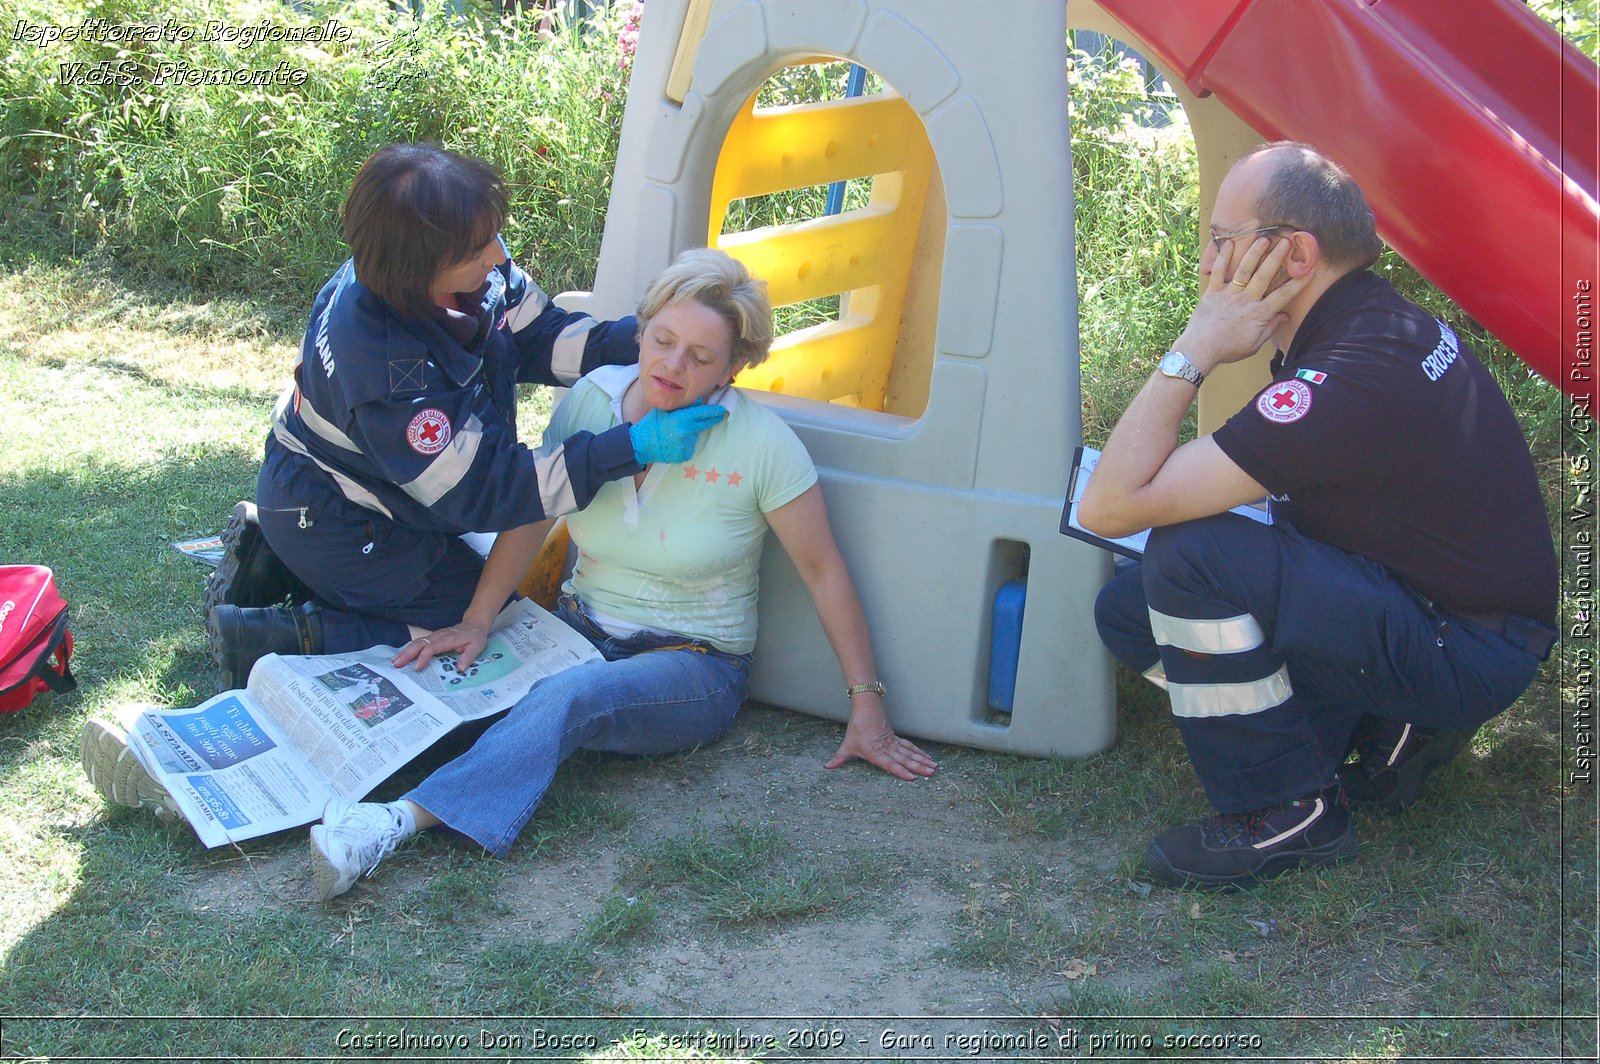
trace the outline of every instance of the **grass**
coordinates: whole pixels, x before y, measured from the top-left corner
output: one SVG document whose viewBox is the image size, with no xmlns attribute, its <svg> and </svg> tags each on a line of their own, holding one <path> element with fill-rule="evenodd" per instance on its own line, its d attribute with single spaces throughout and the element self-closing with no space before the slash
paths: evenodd
<svg viewBox="0 0 1600 1064">
<path fill-rule="evenodd" d="M 788 838 L 770 824 L 734 822 L 713 831 L 696 822 L 687 836 L 662 841 L 635 856 L 624 874 L 624 883 L 643 888 L 647 885 L 665 894 L 664 901 L 678 911 L 695 911 L 714 924 L 730 927 L 783 921 L 832 913 L 848 907 L 853 896 L 848 884 L 848 868 L 825 867 L 800 859 Z"/>
<path fill-rule="evenodd" d="M 1 1056 L 216 1058 L 405 1054 L 383 1043 L 403 1028 L 444 1039 L 437 1053 L 629 1060 L 817 1056 L 825 1049 L 971 1056 L 945 1036 L 972 1024 L 828 1019 L 828 1014 L 1007 1012 L 989 1027 L 1140 1058 L 1194 1059 L 1201 1037 L 1257 1038 L 1267 1059 L 1383 1060 L 1409 1056 L 1548 1059 L 1594 1052 L 1592 1021 L 1559 1030 L 1550 1017 L 1593 1010 L 1597 951 L 1592 796 L 1560 787 L 1564 665 L 1553 664 L 1403 818 L 1360 813 L 1361 860 L 1230 896 L 1151 891 L 1138 872 L 1145 838 L 1206 808 L 1162 700 L 1136 678 L 1120 676 L 1118 745 L 1083 761 L 1032 761 L 967 750 L 939 749 L 940 777 L 915 786 L 816 765 L 838 741 L 830 724 L 768 713 L 719 746 L 664 760 L 573 759 L 506 862 L 432 835 L 390 857 L 382 877 L 325 907 L 308 902 L 302 834 L 203 852 L 188 833 L 100 803 L 80 776 L 75 745 L 83 720 L 130 701 L 193 705 L 213 690 L 198 610 L 202 572 L 169 544 L 218 529 L 233 500 L 251 495 L 269 408 L 297 348 L 308 292 L 340 255 L 327 222 L 349 173 L 373 143 L 432 131 L 512 168 L 518 245 L 540 247 L 539 278 L 550 291 L 585 286 L 597 245 L 621 96 L 612 52 L 567 23 L 543 47 L 478 17 L 413 33 L 374 6 L 349 13 L 364 37 L 303 107 L 327 123 L 209 93 L 118 115 L 39 80 L 26 47 L 6 54 L 0 254 L 0 539 L 6 559 L 48 559 L 72 604 L 81 691 L 0 719 Z M 1129 72 L 1082 57 L 1072 73 L 1086 436 L 1101 439 L 1192 301 L 1193 155 L 1181 136 L 1152 136 L 1122 120 L 1123 105 L 1150 106 Z M 1558 519 L 1567 483 L 1560 398 L 1391 257 L 1380 266 L 1485 353 L 1522 417 Z M 526 111 L 460 122 L 471 84 L 491 75 L 534 94 Z M 772 1000 L 819 1018 L 802 1028 L 676 1015 Z M 793 73 L 787 95 L 835 91 L 837 64 Z M 550 411 L 545 392 L 525 399 L 524 430 L 535 433 Z M 106 122 L 98 140 L 64 117 L 71 105 Z M 411 74 L 393 93 L 369 91 L 377 68 Z M 205 0 L 205 9 L 247 23 L 252 4 Z M 428 770 L 424 760 L 384 785 L 390 797 Z M 739 204 L 741 226 L 785 202 Z M 16 18 L 49 15 L 37 0 L 16 0 Z M 244 164 L 241 137 L 274 166 Z M 69 138 L 26 135 L 54 122 Z"/>
<path fill-rule="evenodd" d="M 683 778 L 676 801 L 706 800 L 694 778 L 709 756 L 739 760 L 743 779 L 815 722 L 755 734 L 741 747 L 652 764 L 583 757 L 563 775 L 509 862 L 496 862 L 434 837 L 393 856 L 382 881 L 323 909 L 304 902 L 302 839 L 293 833 L 232 850 L 200 851 L 186 833 L 99 804 L 77 772 L 74 741 L 82 719 L 128 699 L 191 704 L 211 690 L 197 608 L 201 573 L 167 544 L 211 530 L 252 481 L 267 409 L 298 337 L 296 311 L 215 297 L 170 282 L 136 283 L 103 259 L 75 260 L 51 230 L 12 214 L 0 230 L 0 420 L 21 424 L 50 409 L 58 432 L 15 435 L 0 456 L 0 539 L 20 556 L 51 559 L 73 604 L 83 690 L 0 721 L 0 881 L 10 901 L 0 922 L 6 1050 L 125 1058 L 161 1045 L 199 1056 L 283 1056 L 394 1033 L 400 1021 L 270 1020 L 294 1015 L 469 1016 L 478 1020 L 413 1022 L 414 1030 L 469 1039 L 593 1039 L 592 1059 L 694 1059 L 737 1023 L 641 1020 L 638 973 L 665 964 L 707 973 L 726 955 L 753 964 L 792 936 L 850 936 L 882 922 L 915 936 L 938 930 L 921 963 L 952 981 L 993 979 L 993 1001 L 1105 1040 L 1138 1035 L 1134 1055 L 1176 1058 L 1181 1041 L 1224 1032 L 1309 1054 L 1380 1060 L 1404 1054 L 1553 1055 L 1558 1036 L 1544 1016 L 1583 1011 L 1594 946 L 1591 916 L 1560 912 L 1556 694 L 1551 672 L 1430 789 L 1429 802 L 1405 818 L 1361 816 L 1362 860 L 1232 897 L 1140 891 L 1137 853 L 1144 837 L 1205 807 L 1162 705 L 1140 682 L 1123 677 L 1120 742 L 1109 752 L 1076 762 L 1020 760 L 972 751 L 944 750 L 938 790 L 857 799 L 881 817 L 944 801 L 962 818 L 963 830 L 889 854 L 847 843 L 821 858 L 802 841 L 815 812 L 801 803 L 700 819 L 680 835 L 654 835 L 635 792 L 658 778 Z M 533 922 L 531 890 L 566 890 L 583 902 L 568 921 Z M 931 919 L 903 909 L 898 898 L 908 882 L 947 902 Z M 1568 999 L 1559 996 L 1562 919 L 1572 931 Z M 1568 865 L 1568 895 L 1592 893 L 1592 875 Z M 222 1022 L 150 1018 L 188 1013 L 255 1017 Z M 981 841 L 994 845 L 951 866 L 950 854 Z M 1309 1017 L 1221 1023 L 1216 1016 Z M 862 776 L 863 795 L 890 793 Z M 902 1035 L 937 1031 L 898 1022 Z"/>
</svg>

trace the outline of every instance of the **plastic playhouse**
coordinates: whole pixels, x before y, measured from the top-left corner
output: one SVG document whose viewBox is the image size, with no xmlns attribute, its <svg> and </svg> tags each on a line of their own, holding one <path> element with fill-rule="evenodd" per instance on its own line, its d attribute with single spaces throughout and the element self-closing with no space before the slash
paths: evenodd
<svg viewBox="0 0 1600 1064">
<path fill-rule="evenodd" d="M 838 317 L 780 337 L 769 363 L 739 376 L 794 427 L 816 460 L 836 532 L 864 600 L 897 728 L 913 736 L 1023 754 L 1083 756 L 1109 747 L 1116 731 L 1111 663 L 1093 630 L 1092 601 L 1111 571 L 1109 555 L 1057 532 L 1071 456 L 1082 435 L 1066 68 L 1068 27 L 1098 30 L 1149 57 L 1177 89 L 1197 139 L 1203 216 L 1230 162 L 1265 138 L 1310 141 L 1351 169 L 1370 196 L 1385 239 L 1547 378 L 1561 378 L 1563 276 L 1591 272 L 1596 261 L 1596 68 L 1514 0 L 1024 0 L 977 6 L 955 0 L 649 0 L 641 29 L 594 292 L 562 300 L 609 317 L 629 312 L 648 280 L 686 246 L 720 245 L 767 280 L 775 306 L 838 297 Z M 779 548 L 764 558 L 753 699 L 842 721 L 848 713 L 839 674 L 803 585 Z M 726 229 L 730 205 L 745 198 L 863 178 L 871 184 L 865 206 L 744 232 Z M 758 90 L 775 71 L 821 59 L 849 60 L 882 78 L 881 93 L 776 108 L 756 107 Z M 1260 359 L 1215 375 L 1202 392 L 1201 428 L 1218 424 L 1266 380 Z"/>
</svg>

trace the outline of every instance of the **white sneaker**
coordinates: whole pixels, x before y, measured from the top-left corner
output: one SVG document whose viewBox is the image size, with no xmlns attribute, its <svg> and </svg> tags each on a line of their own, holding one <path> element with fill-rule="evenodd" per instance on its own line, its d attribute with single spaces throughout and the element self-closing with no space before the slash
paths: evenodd
<svg viewBox="0 0 1600 1064">
<path fill-rule="evenodd" d="M 386 804 L 353 802 L 342 798 L 332 798 L 325 807 L 322 823 L 310 828 L 311 862 L 319 899 L 325 902 L 345 892 L 363 875 L 371 876 L 382 861 L 410 836 L 400 812 Z"/>
<path fill-rule="evenodd" d="M 126 732 L 115 722 L 92 718 L 85 723 L 80 739 L 80 761 L 90 783 L 107 801 L 134 809 L 147 809 L 161 819 L 182 815 L 178 805 L 169 792 L 146 771 L 128 745 Z"/>
</svg>

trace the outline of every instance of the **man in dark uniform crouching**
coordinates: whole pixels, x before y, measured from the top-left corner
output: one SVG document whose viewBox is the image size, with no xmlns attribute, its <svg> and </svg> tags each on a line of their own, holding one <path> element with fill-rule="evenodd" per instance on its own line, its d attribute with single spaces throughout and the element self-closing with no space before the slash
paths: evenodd
<svg viewBox="0 0 1600 1064">
<path fill-rule="evenodd" d="M 1559 567 L 1527 443 L 1497 383 L 1449 327 L 1407 301 L 1368 269 L 1381 251 L 1372 212 L 1350 175 L 1304 144 L 1264 146 L 1237 163 L 1220 187 L 1199 269 L 1207 282 L 1190 321 L 1110 435 L 1079 510 L 1084 527 L 1112 538 L 1153 527 L 1142 563 L 1118 575 L 1099 595 L 1095 616 L 1103 641 L 1121 661 L 1166 689 L 1188 753 L 1217 815 L 1158 834 L 1145 855 L 1151 876 L 1171 886 L 1242 887 L 1299 865 L 1325 865 L 1356 854 L 1349 800 L 1400 810 L 1417 800 L 1425 775 L 1463 750 L 1480 724 L 1507 708 L 1524 691 L 1553 644 Z M 1277 347 L 1272 383 L 1215 432 L 1179 446 L 1178 429 L 1205 373 L 1250 356 L 1270 339 Z M 1270 493 L 1275 523 L 1262 525 L 1225 511 Z"/>
</svg>

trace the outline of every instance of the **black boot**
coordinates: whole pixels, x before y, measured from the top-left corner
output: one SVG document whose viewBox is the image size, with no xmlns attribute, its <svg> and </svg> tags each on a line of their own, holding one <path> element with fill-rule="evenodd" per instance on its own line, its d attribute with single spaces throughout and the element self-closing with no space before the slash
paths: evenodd
<svg viewBox="0 0 1600 1064">
<path fill-rule="evenodd" d="M 1359 722 L 1351 744 L 1356 760 L 1340 766 L 1338 773 L 1350 801 L 1357 804 L 1372 803 L 1391 813 L 1402 813 L 1420 798 L 1424 782 L 1434 770 L 1447 764 L 1471 744 L 1477 729 L 1446 730 L 1386 720 L 1367 715 Z"/>
<path fill-rule="evenodd" d="M 207 614 L 207 630 L 209 643 L 218 671 L 219 692 L 244 688 L 255 661 L 268 654 L 319 654 L 323 652 L 323 635 L 320 615 L 315 605 L 308 602 L 296 607 L 243 608 L 227 604 L 219 605 Z"/>
<path fill-rule="evenodd" d="M 261 531 L 255 504 L 243 501 L 236 503 L 220 537 L 225 550 L 224 556 L 208 577 L 203 603 L 205 613 L 208 617 L 215 606 L 224 605 L 254 608 L 301 602 L 311 599 L 310 591 L 273 552 Z"/>
</svg>

